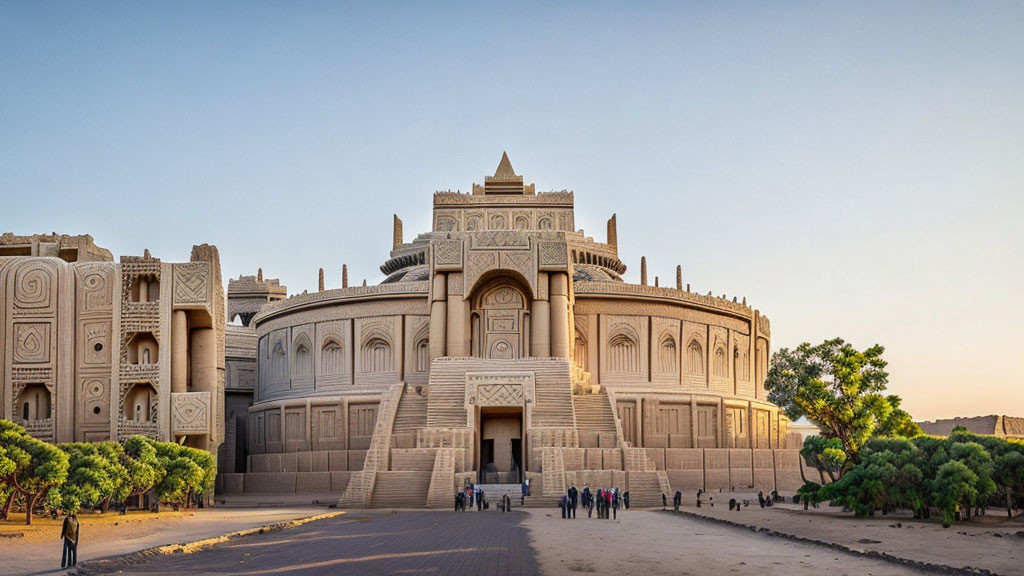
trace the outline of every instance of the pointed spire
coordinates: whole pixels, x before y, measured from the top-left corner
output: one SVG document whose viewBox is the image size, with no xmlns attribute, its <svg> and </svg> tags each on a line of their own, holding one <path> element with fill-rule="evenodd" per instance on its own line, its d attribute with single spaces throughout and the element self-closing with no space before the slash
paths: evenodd
<svg viewBox="0 0 1024 576">
<path fill-rule="evenodd" d="M 503 151 L 503 154 L 500 162 L 494 174 L 494 178 L 499 179 L 513 179 L 517 177 L 511 164 L 506 152 Z"/>
<path fill-rule="evenodd" d="M 259 282 L 263 282 L 263 272 L 261 266 L 259 269 L 258 267 L 257 280 Z"/>
</svg>

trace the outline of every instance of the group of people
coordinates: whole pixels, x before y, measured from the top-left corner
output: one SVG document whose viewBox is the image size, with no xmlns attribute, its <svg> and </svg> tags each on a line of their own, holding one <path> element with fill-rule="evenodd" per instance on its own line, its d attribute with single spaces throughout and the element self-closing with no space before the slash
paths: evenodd
<svg viewBox="0 0 1024 576">
<path fill-rule="evenodd" d="M 467 506 L 471 509 L 476 506 L 477 511 L 482 511 L 490 508 L 490 503 L 486 498 L 485 491 L 474 484 L 468 484 L 465 488 L 456 492 L 454 507 L 455 511 L 465 511 Z M 511 511 L 512 501 L 508 494 L 503 494 L 497 507 L 502 513 Z"/>
<path fill-rule="evenodd" d="M 585 486 L 581 492 L 575 486 L 571 486 L 560 498 L 559 503 L 563 519 L 576 519 L 577 508 L 581 506 L 586 510 L 588 518 L 592 518 L 595 507 L 599 519 L 617 518 L 617 513 L 620 508 L 629 509 L 629 491 L 623 492 L 618 487 L 608 488 L 599 488 L 596 492 L 592 492 L 589 486 Z"/>
<path fill-rule="evenodd" d="M 481 511 L 490 507 L 486 500 L 484 491 L 478 488 L 473 484 L 469 484 L 464 489 L 457 492 L 455 496 L 455 511 L 465 511 L 467 506 L 471 509 L 476 505 L 477 510 Z"/>
</svg>

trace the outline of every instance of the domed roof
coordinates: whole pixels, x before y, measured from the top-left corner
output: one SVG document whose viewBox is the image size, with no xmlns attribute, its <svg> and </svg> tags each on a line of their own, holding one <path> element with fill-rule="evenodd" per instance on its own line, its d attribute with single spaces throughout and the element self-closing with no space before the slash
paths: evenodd
<svg viewBox="0 0 1024 576">
<path fill-rule="evenodd" d="M 404 268 L 394 272 L 382 281 L 381 284 L 385 284 L 401 282 L 416 282 L 429 280 L 429 265 L 417 265 Z"/>
<path fill-rule="evenodd" d="M 622 282 L 622 278 L 614 272 L 601 266 L 590 264 L 574 264 L 574 268 L 573 281 L 615 281 Z"/>
</svg>

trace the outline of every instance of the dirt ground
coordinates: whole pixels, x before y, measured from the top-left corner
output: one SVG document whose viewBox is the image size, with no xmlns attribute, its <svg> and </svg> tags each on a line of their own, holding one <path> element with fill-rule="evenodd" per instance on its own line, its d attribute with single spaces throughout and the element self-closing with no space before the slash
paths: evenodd
<svg viewBox="0 0 1024 576">
<path fill-rule="evenodd" d="M 938 520 L 921 521 L 904 514 L 858 518 L 837 508 L 824 506 L 806 511 L 790 504 L 760 510 L 755 501 L 753 506 L 733 512 L 722 506 L 697 508 L 688 506 L 682 512 L 717 518 L 813 540 L 839 544 L 855 550 L 878 552 L 919 562 L 961 568 L 980 568 L 996 574 L 1024 574 L 1024 517 L 1006 518 L 1005 510 L 992 509 L 984 516 L 944 528 Z"/>
<path fill-rule="evenodd" d="M 576 575 L 583 573 L 623 576 L 632 575 L 648 576 L 713 575 L 761 576 L 880 575 L 892 576 L 925 574 L 914 569 L 832 550 L 814 544 L 793 542 L 743 529 L 655 510 L 633 510 L 619 514 L 617 520 L 586 519 L 561 520 L 558 510 L 525 509 L 529 517 L 524 523 L 531 533 L 531 543 L 543 573 L 549 576 Z"/>
<path fill-rule="evenodd" d="M 158 514 L 139 512 L 121 516 L 109 512 L 103 515 L 81 514 L 79 562 L 119 554 L 124 554 L 151 547 L 212 537 L 252 527 L 300 518 L 325 512 L 321 506 L 277 509 L 258 508 L 254 509 L 220 508 L 206 509 L 184 512 L 162 512 Z M 33 526 L 25 526 L 23 516 L 15 516 L 13 521 L 0 523 L 0 575 L 37 573 L 56 570 L 60 567 L 61 543 L 59 536 L 63 518 L 33 517 Z"/>
</svg>

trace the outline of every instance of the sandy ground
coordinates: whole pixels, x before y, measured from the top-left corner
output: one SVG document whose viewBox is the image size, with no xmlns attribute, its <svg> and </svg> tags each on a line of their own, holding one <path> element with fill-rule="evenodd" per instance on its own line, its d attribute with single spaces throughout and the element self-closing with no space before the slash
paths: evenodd
<svg viewBox="0 0 1024 576">
<path fill-rule="evenodd" d="M 310 506 L 278 509 L 229 509 L 223 508 L 205 509 L 187 513 L 135 514 L 120 517 L 110 513 L 100 516 L 80 515 L 82 523 L 78 562 L 87 560 L 128 553 L 152 547 L 212 537 L 257 526 L 301 518 L 325 512 L 325 508 Z M 8 535 L 24 533 L 23 537 L 0 537 L 0 575 L 40 573 L 59 569 L 62 549 L 59 537 L 62 520 L 41 519 L 36 517 L 32 527 L 14 523 L 0 523 L 0 534 Z"/>
<path fill-rule="evenodd" d="M 633 510 L 620 514 L 617 520 L 578 519 L 562 521 L 557 510 L 525 509 L 528 518 L 524 523 L 531 533 L 531 542 L 543 573 L 549 576 L 591 574 L 656 576 L 705 575 L 770 576 L 820 576 L 919 575 L 923 572 L 879 560 L 874 560 L 831 550 L 815 544 L 793 542 L 743 529 L 654 510 Z"/>
<path fill-rule="evenodd" d="M 899 558 L 959 568 L 971 567 L 984 569 L 996 574 L 1024 574 L 1024 517 L 1018 516 L 1011 520 L 1007 519 L 1003 510 L 991 509 L 987 515 L 970 522 L 960 523 L 944 529 L 938 521 L 914 521 L 910 515 L 893 515 L 870 518 L 858 518 L 837 508 L 823 507 L 806 511 L 788 504 L 763 510 L 758 507 L 745 508 L 738 512 L 729 512 L 727 507 L 685 507 L 683 511 L 769 529 L 779 532 L 809 539 L 840 544 L 855 550 L 883 552 Z"/>
</svg>

